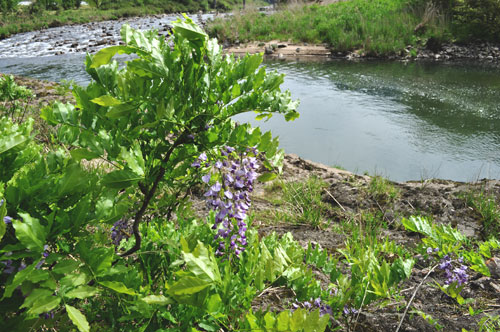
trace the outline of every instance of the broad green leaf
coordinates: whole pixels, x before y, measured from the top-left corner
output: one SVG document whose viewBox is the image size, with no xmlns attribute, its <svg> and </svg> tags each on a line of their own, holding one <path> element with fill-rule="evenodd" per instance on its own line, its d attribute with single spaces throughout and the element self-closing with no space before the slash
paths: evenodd
<svg viewBox="0 0 500 332">
<path fill-rule="evenodd" d="M 276 319 L 274 313 L 270 311 L 268 311 L 264 316 L 264 320 L 265 328 L 268 330 L 275 330 Z"/>
<path fill-rule="evenodd" d="M 289 312 L 287 311 L 283 311 L 279 313 L 277 317 L 277 330 L 280 331 L 289 331 L 290 319 Z"/>
<path fill-rule="evenodd" d="M 302 308 L 299 308 L 293 312 L 292 317 L 290 321 L 290 328 L 292 332 L 297 332 L 302 330 L 303 328 L 306 317 L 306 310 Z"/>
<path fill-rule="evenodd" d="M 79 330 L 81 332 L 89 332 L 90 328 L 86 318 L 79 310 L 67 304 L 65 305 L 68 316 L 75 325 Z"/>
<path fill-rule="evenodd" d="M 216 260 L 212 252 L 207 249 L 201 242 L 198 242 L 198 245 L 192 253 L 184 253 L 184 259 L 188 267 L 188 271 L 203 280 L 209 282 L 214 282 L 221 283 L 221 279 L 218 268 Z"/>
<path fill-rule="evenodd" d="M 101 183 L 105 186 L 110 188 L 117 189 L 121 189 L 126 188 L 141 180 L 143 178 L 132 171 L 124 169 L 125 170 L 119 170 L 111 172 L 103 176 Z"/>
<path fill-rule="evenodd" d="M 106 117 L 110 118 L 111 119 L 117 119 L 126 116 L 134 111 L 137 111 L 138 107 L 138 106 L 132 104 L 124 103 L 125 104 L 121 104 L 114 106 L 110 107 L 109 111 L 106 113 Z"/>
<path fill-rule="evenodd" d="M 216 313 L 222 311 L 220 310 L 223 304 L 222 300 L 219 294 L 213 294 L 209 299 L 207 303 L 207 312 L 212 313 Z"/>
<path fill-rule="evenodd" d="M 80 149 L 74 149 L 70 151 L 71 156 L 78 161 L 82 160 L 83 159 L 90 160 L 101 157 L 100 156 L 100 154 L 87 150 L 89 149 L 82 148 L 78 148 Z"/>
<path fill-rule="evenodd" d="M 195 277 L 187 276 L 183 276 L 180 280 L 176 282 L 168 289 L 167 293 L 173 296 L 191 295 L 199 292 L 210 286 L 212 283 L 207 282 L 199 278 Z"/>
<path fill-rule="evenodd" d="M 277 174 L 276 173 L 268 172 L 260 175 L 257 179 L 258 181 L 263 182 L 267 182 L 272 180 L 276 178 L 277 176 Z"/>
<path fill-rule="evenodd" d="M 127 150 L 125 147 L 121 146 L 121 151 L 119 157 L 126 161 L 129 168 L 139 176 L 143 177 L 144 175 L 145 162 L 143 158 L 140 146 L 134 145 L 131 150 Z"/>
<path fill-rule="evenodd" d="M 4 200 L 0 198 L 0 200 L 3 200 L 3 204 L 0 207 L 0 241 L 1 241 L 6 231 L 6 224 L 4 221 L 4 217 L 6 216 L 7 212 L 5 200 Z"/>
<path fill-rule="evenodd" d="M 98 289 L 95 287 L 90 286 L 86 285 L 81 285 L 64 294 L 64 297 L 69 298 L 77 298 L 82 299 L 93 296 L 98 293 Z"/>
<path fill-rule="evenodd" d="M 17 134 L 6 136 L 8 137 L 4 136 L 0 138 L 0 154 L 1 154 L 22 144 L 28 141 L 29 137 L 25 136 L 24 135 L 20 133 L 15 133 Z"/>
<path fill-rule="evenodd" d="M 119 293 L 121 293 L 131 295 L 138 295 L 133 290 L 125 286 L 122 282 L 114 281 L 101 281 L 98 283 Z"/>
<path fill-rule="evenodd" d="M 13 220 L 12 224 L 15 230 L 16 236 L 21 243 L 31 250 L 41 252 L 43 251 L 43 247 L 45 243 L 45 236 L 46 236 L 44 227 L 39 223 L 38 219 L 33 218 L 29 215 L 25 213 L 18 213 L 23 218 L 23 222 L 17 220 Z"/>
<path fill-rule="evenodd" d="M 33 315 L 38 315 L 45 312 L 48 312 L 54 309 L 58 306 L 61 301 L 61 298 L 57 296 L 49 295 L 45 295 L 47 296 L 42 296 L 36 299 L 31 305 L 29 311 L 28 309 L 28 314 Z"/>
<path fill-rule="evenodd" d="M 111 106 L 115 106 L 123 104 L 121 103 L 123 102 L 109 95 L 103 95 L 103 96 L 96 98 L 95 98 L 90 101 L 96 104 L 107 107 Z"/>
<path fill-rule="evenodd" d="M 147 303 L 147 304 L 164 305 L 173 304 L 174 302 L 173 300 L 163 295 L 150 295 L 140 299 L 143 301 Z"/>
<path fill-rule="evenodd" d="M 90 68 L 97 68 L 101 66 L 109 63 L 112 58 L 115 54 L 130 54 L 136 52 L 136 48 L 128 46 L 112 46 L 99 50 L 95 55 L 91 56 L 91 64 Z"/>
<path fill-rule="evenodd" d="M 184 22 L 180 19 L 172 23 L 173 29 L 174 27 L 174 32 L 179 34 L 188 40 L 193 41 L 204 40 L 208 38 L 207 34 L 189 18 L 185 16 L 186 20 Z"/>
<path fill-rule="evenodd" d="M 39 263 L 40 259 L 39 259 L 24 269 L 16 273 L 15 277 L 14 278 L 10 284 L 6 286 L 5 291 L 2 298 L 3 301 L 3 299 L 11 297 L 14 290 L 19 286 L 28 278 L 35 268 L 35 266 Z"/>
<path fill-rule="evenodd" d="M 23 303 L 20 308 L 31 308 L 33 304 L 41 298 L 47 298 L 53 295 L 55 291 L 48 289 L 40 288 L 36 288 L 26 297 Z"/>
</svg>

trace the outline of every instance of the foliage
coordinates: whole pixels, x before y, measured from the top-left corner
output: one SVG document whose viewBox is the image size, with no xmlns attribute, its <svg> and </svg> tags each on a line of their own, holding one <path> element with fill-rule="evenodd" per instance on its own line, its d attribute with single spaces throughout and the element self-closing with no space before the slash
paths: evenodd
<svg viewBox="0 0 500 332">
<path fill-rule="evenodd" d="M 13 121 L 22 122 L 24 118 L 27 108 L 26 102 L 33 97 L 32 91 L 22 86 L 17 85 L 12 75 L 0 76 L 0 115 L 10 117 Z"/>
<path fill-rule="evenodd" d="M 19 0 L 0 0 L 0 13 L 5 13 L 10 12 L 16 9 L 19 2 Z"/>
<path fill-rule="evenodd" d="M 189 300 L 193 296 L 200 300 L 205 290 L 214 289 L 225 302 L 234 299 L 233 274 L 238 272 L 231 261 L 214 261 L 211 247 L 199 242 L 193 247 L 193 240 L 212 244 L 213 230 L 187 221 L 180 230 L 171 227 L 170 216 L 173 210 L 180 219 L 184 208 L 180 195 L 199 180 L 200 172 L 191 165 L 200 154 L 216 155 L 222 146 L 230 146 L 239 151 L 257 147 L 267 167 L 278 167 L 282 156 L 270 133 L 262 133 L 246 124 L 236 124 L 230 117 L 243 112 L 254 111 L 266 117 L 282 112 L 288 121 L 298 116 L 289 94 L 279 89 L 283 76 L 260 69 L 261 54 L 240 59 L 222 56 L 221 48 L 190 20 L 175 22 L 172 40 L 168 43 L 153 32 L 138 32 L 125 25 L 121 33 L 126 45 L 110 47 L 87 57 L 86 67 L 93 80 L 86 88 L 74 86 L 77 106 L 58 104 L 42 109 L 42 117 L 57 128 L 55 145 L 65 147 L 44 154 L 32 140 L 32 119 L 18 125 L 3 116 L 0 137 L 0 191 L 2 224 L 0 241 L 2 325 L 13 330 L 44 327 L 55 328 L 69 320 L 81 331 L 88 331 L 91 326 L 103 322 L 113 330 L 129 329 L 130 324 L 143 327 L 165 325 L 165 320 L 188 327 L 205 324 L 222 325 L 233 316 L 226 311 L 221 321 L 208 318 L 218 305 L 217 297 L 210 297 L 207 303 Z M 133 240 L 122 239 L 114 249 L 107 234 L 110 224 L 133 216 Z M 111 59 L 117 52 L 138 55 L 121 68 Z M 141 221 L 156 209 L 163 211 L 151 226 Z M 92 310 L 84 309 L 89 301 L 91 306 L 102 307 L 103 316 L 97 318 Z M 96 170 L 83 160 L 107 162 Z M 171 273 L 183 263 L 188 268 Z M 159 242 L 155 234 L 168 233 Z M 41 314 L 47 315 L 48 321 L 39 320 Z M 158 249 L 163 242 L 169 250 Z"/>
<path fill-rule="evenodd" d="M 408 4 L 408 0 L 380 0 L 374 1 L 354 0 L 334 3 L 327 5 L 321 5 L 317 4 L 287 8 L 272 14 L 268 15 L 257 12 L 251 12 L 240 15 L 235 15 L 226 20 L 216 19 L 208 25 L 208 30 L 211 35 L 216 36 L 220 39 L 233 42 L 237 39 L 241 42 L 259 40 L 289 40 L 312 43 L 326 43 L 336 51 L 344 52 L 357 50 L 369 55 L 387 55 L 399 52 L 409 45 L 417 45 L 432 36 L 441 38 L 446 29 L 437 21 L 428 22 L 426 32 L 421 36 L 417 36 L 414 31 L 415 27 L 420 23 L 422 18 Z"/>
<path fill-rule="evenodd" d="M 493 195 L 488 195 L 482 192 L 478 193 L 471 193 L 466 196 L 467 201 L 468 205 L 472 207 L 481 215 L 482 223 L 482 233 L 484 236 L 484 238 L 499 238 L 500 234 L 500 209 L 498 206 L 497 198 Z"/>
</svg>

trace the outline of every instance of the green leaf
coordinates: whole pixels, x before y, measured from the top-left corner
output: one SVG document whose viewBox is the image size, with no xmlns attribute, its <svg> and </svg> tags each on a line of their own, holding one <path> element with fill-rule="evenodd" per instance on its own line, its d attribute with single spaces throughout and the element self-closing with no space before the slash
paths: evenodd
<svg viewBox="0 0 500 332">
<path fill-rule="evenodd" d="M 0 154 L 1 154 L 22 144 L 28 141 L 29 137 L 26 136 L 21 133 L 15 133 L 17 134 L 6 136 L 4 136 L 0 138 Z"/>
<path fill-rule="evenodd" d="M 186 20 L 184 22 L 180 19 L 172 23 L 174 30 L 174 34 L 178 34 L 191 41 L 204 40 L 209 38 L 206 33 L 189 18 L 185 16 Z"/>
<path fill-rule="evenodd" d="M 65 298 L 77 298 L 82 299 L 93 296 L 98 293 L 98 289 L 95 287 L 90 286 L 86 285 L 81 285 L 64 294 Z"/>
<path fill-rule="evenodd" d="M 273 331 L 275 328 L 276 319 L 273 312 L 268 311 L 264 316 L 265 329 Z"/>
<path fill-rule="evenodd" d="M 125 286 L 122 282 L 114 281 L 101 281 L 98 283 L 119 293 L 121 293 L 131 295 L 138 295 L 133 290 Z"/>
<path fill-rule="evenodd" d="M 183 276 L 180 280 L 176 282 L 168 289 L 167 294 L 174 296 L 191 295 L 199 292 L 203 290 L 212 284 L 199 278 L 190 276 Z"/>
<path fill-rule="evenodd" d="M 221 283 L 221 279 L 218 268 L 216 260 L 212 252 L 208 250 L 201 242 L 198 242 L 198 245 L 192 253 L 183 253 L 186 263 L 188 267 L 188 271 L 203 280 L 209 282 L 214 282 Z"/>
<path fill-rule="evenodd" d="M 96 54 L 91 57 L 92 60 L 90 68 L 97 68 L 103 65 L 108 64 L 114 55 L 119 54 L 128 54 L 135 53 L 136 48 L 128 46 L 112 46 L 100 50 Z"/>
<path fill-rule="evenodd" d="M 78 148 L 80 149 L 74 149 L 70 151 L 71 156 L 78 161 L 83 160 L 81 159 L 91 160 L 100 157 L 100 154 L 87 150 L 89 149 L 82 148 Z"/>
<path fill-rule="evenodd" d="M 267 172 L 262 174 L 257 178 L 258 181 L 263 182 L 267 182 L 272 180 L 276 178 L 278 174 L 270 172 Z"/>
<path fill-rule="evenodd" d="M 173 304 L 174 302 L 173 300 L 163 295 L 150 295 L 140 299 L 143 301 L 147 303 L 147 304 L 164 305 Z"/>
<path fill-rule="evenodd" d="M 91 102 L 92 102 L 99 105 L 107 107 L 121 105 L 122 103 L 121 101 L 109 95 L 103 95 L 103 96 L 96 98 L 92 99 Z"/>
<path fill-rule="evenodd" d="M 81 332 L 89 332 L 90 328 L 86 318 L 79 310 L 67 304 L 65 305 L 68 316 L 75 325 L 79 330 Z"/>
<path fill-rule="evenodd" d="M 302 308 L 299 308 L 293 312 L 292 317 L 290 321 L 290 328 L 292 332 L 297 332 L 302 330 L 303 328 L 306 317 L 306 310 Z"/>
<path fill-rule="evenodd" d="M 4 217 L 5 217 L 7 213 L 6 204 L 5 199 L 0 207 L 0 241 L 1 241 L 6 231 L 6 224 L 4 221 Z"/>
<path fill-rule="evenodd" d="M 32 303 L 30 309 L 28 310 L 28 314 L 33 315 L 38 315 L 42 313 L 50 311 L 54 309 L 58 306 L 61 301 L 61 298 L 57 296 L 50 295 L 46 295 L 38 298 Z"/>
<path fill-rule="evenodd" d="M 106 114 L 106 118 L 107 117 L 111 119 L 117 119 L 126 116 L 132 112 L 137 110 L 138 106 L 131 104 L 125 103 L 123 104 L 117 105 L 112 107 L 111 106 L 109 110 Z"/>
<path fill-rule="evenodd" d="M 39 223 L 38 219 L 33 218 L 26 213 L 18 213 L 23 218 L 23 222 L 17 220 L 13 220 L 12 224 L 15 230 L 16 236 L 21 243 L 27 248 L 34 251 L 42 252 L 45 241 L 45 236 L 46 236 L 44 227 Z"/>
<path fill-rule="evenodd" d="M 110 188 L 117 189 L 121 189 L 126 188 L 130 186 L 143 179 L 144 178 L 129 170 L 125 169 L 123 170 L 119 170 L 111 172 L 103 176 L 101 183 L 105 186 Z"/>
<path fill-rule="evenodd" d="M 287 311 L 283 311 L 279 313 L 277 317 L 277 330 L 280 331 L 289 331 L 290 319 L 289 312 Z"/>
<path fill-rule="evenodd" d="M 54 292 L 53 290 L 41 288 L 36 288 L 26 297 L 23 303 L 20 308 L 31 308 L 35 302 L 39 300 L 41 298 L 46 298 L 51 297 Z"/>
</svg>

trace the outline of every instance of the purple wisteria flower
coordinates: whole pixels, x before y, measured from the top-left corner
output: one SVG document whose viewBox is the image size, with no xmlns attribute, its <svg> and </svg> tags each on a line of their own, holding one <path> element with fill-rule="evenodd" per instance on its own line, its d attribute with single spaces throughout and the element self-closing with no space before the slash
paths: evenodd
<svg viewBox="0 0 500 332">
<path fill-rule="evenodd" d="M 128 239 L 128 232 L 129 226 L 127 220 L 123 219 L 116 222 L 115 222 L 111 229 L 111 238 L 114 245 L 117 246 L 120 244 L 121 240 L 127 237 Z"/>
<path fill-rule="evenodd" d="M 220 152 L 224 159 L 216 161 L 211 171 L 213 172 L 202 177 L 202 181 L 210 186 L 208 191 L 204 195 L 207 199 L 207 203 L 210 209 L 216 213 L 215 222 L 212 228 L 217 231 L 214 239 L 218 242 L 218 247 L 216 251 L 216 255 L 221 256 L 229 249 L 238 256 L 244 249 L 247 244 L 246 235 L 247 226 L 245 222 L 250 205 L 250 194 L 253 190 L 253 184 L 257 177 L 256 169 L 258 168 L 258 163 L 255 157 L 246 156 L 246 153 L 237 155 L 234 153 L 235 149 L 231 147 L 224 147 Z M 206 155 L 201 155 L 195 163 L 200 165 L 207 160 Z"/>
<path fill-rule="evenodd" d="M 344 315 L 348 316 L 350 315 L 354 315 L 358 313 L 359 311 L 353 307 L 348 307 L 350 306 L 345 305 L 343 309 L 343 311 Z"/>
<path fill-rule="evenodd" d="M 326 314 L 332 315 L 333 313 L 331 307 L 328 305 L 324 304 L 320 298 L 312 299 L 312 298 L 308 301 L 299 302 L 297 301 L 292 304 L 292 310 L 295 310 L 301 308 L 308 309 L 306 310 L 312 311 L 318 309 L 319 309 L 320 315 L 321 316 L 325 315 Z"/>
<path fill-rule="evenodd" d="M 461 264 L 463 261 L 463 258 L 459 257 L 458 261 L 460 265 L 458 267 L 454 266 L 453 262 L 449 256 L 450 255 L 445 255 L 442 259 L 439 264 L 439 268 L 444 271 L 446 277 L 445 284 L 448 285 L 454 283 L 452 282 L 457 282 L 457 285 L 461 285 L 467 283 L 468 279 L 467 270 L 467 266 Z"/>
</svg>

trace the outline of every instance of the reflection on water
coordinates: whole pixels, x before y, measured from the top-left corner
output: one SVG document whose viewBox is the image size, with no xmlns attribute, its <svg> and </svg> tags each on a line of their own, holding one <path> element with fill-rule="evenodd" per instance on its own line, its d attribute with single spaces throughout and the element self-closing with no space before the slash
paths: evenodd
<svg viewBox="0 0 500 332">
<path fill-rule="evenodd" d="M 281 145 L 288 152 L 297 154 L 305 158 L 331 165 L 339 165 L 351 171 L 377 173 L 395 180 L 418 180 L 431 177 L 468 181 L 483 177 L 500 178 L 500 74 L 499 68 L 467 64 L 372 62 L 359 62 L 334 61 L 326 63 L 301 63 L 267 62 L 268 68 L 286 74 L 284 88 L 290 89 L 293 97 L 301 100 L 300 118 L 294 122 L 288 123 L 277 116 L 266 122 L 255 122 L 252 115 L 238 116 L 239 121 L 250 121 L 280 136 Z M 86 84 L 90 78 L 84 72 L 84 57 L 79 54 L 52 57 L 21 59 L 0 59 L 0 71 L 50 80 L 72 79 L 81 84 Z"/>
</svg>

